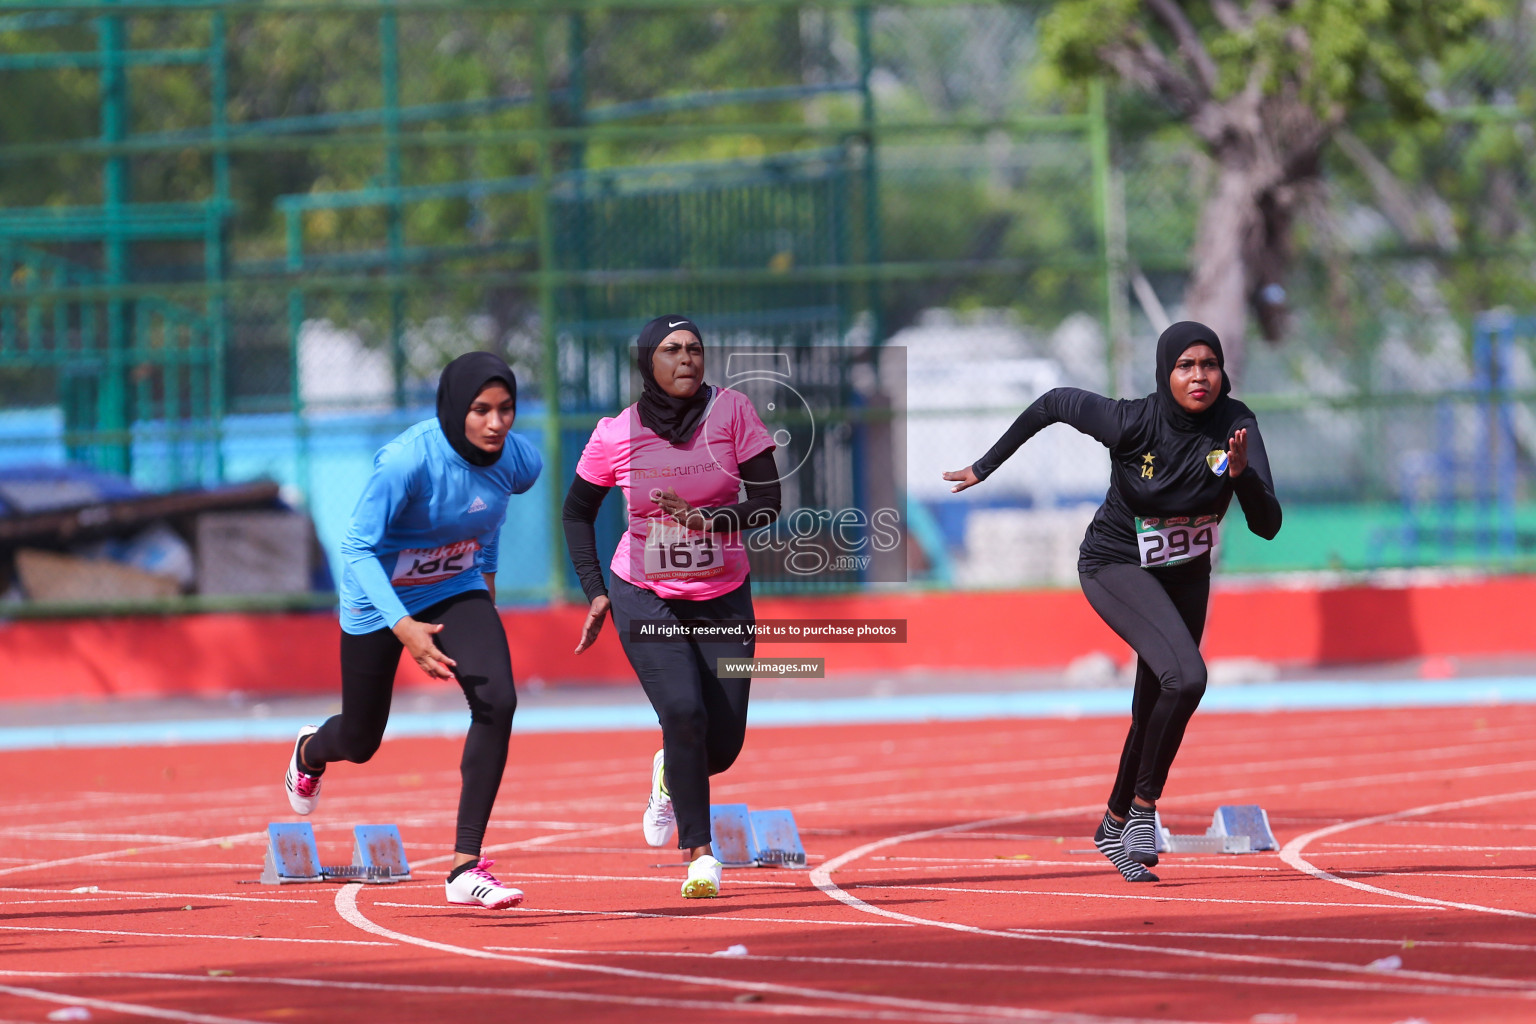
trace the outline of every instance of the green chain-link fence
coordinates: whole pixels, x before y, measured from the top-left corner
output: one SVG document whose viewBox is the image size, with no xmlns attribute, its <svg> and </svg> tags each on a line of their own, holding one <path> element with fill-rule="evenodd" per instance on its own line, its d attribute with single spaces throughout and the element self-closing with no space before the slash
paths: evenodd
<svg viewBox="0 0 1536 1024">
<path fill-rule="evenodd" d="M 966 503 L 946 498 L 935 474 L 971 460 L 1039 388 L 1068 382 L 1128 395 L 1150 389 L 1150 339 L 1179 305 L 1207 167 L 1174 124 L 1136 99 L 1098 86 L 1062 89 L 1043 74 L 1035 37 L 1044 4 L 779 2 L 556 4 L 404 0 L 395 4 L 70 0 L 7 6 L 0 28 L 0 460 L 70 457 L 159 488 L 271 475 L 303 494 L 323 526 L 361 485 L 354 463 L 428 406 L 437 367 L 472 346 L 502 351 L 524 381 L 520 424 L 544 446 L 552 470 L 536 494 L 538 559 L 519 586 L 531 598 L 568 587 L 556 530 L 558 501 L 590 424 L 632 398 L 627 351 L 639 323 L 668 309 L 693 314 L 720 344 L 901 348 L 908 352 L 905 457 L 916 579 L 976 586 L 1063 578 L 1082 512 L 1102 484 L 1102 456 L 1053 437 Z M 1249 343 L 1241 390 L 1261 414 L 1294 525 L 1268 550 L 1233 538 L 1231 566 L 1274 569 L 1444 563 L 1524 565 L 1525 533 L 1492 544 L 1478 522 L 1527 517 L 1530 346 L 1524 333 L 1500 352 L 1509 366 L 1479 391 L 1472 317 L 1494 306 L 1530 308 L 1536 193 L 1529 176 L 1529 23 L 1514 17 L 1450 70 L 1446 118 L 1406 139 L 1361 123 L 1338 152 L 1300 234 L 1301 257 L 1288 288 L 1293 327 L 1283 346 Z M 1422 218 L 1393 223 L 1394 186 Z M 848 389 L 834 417 L 860 422 Z M 1507 404 L 1511 427 L 1479 433 Z M 1489 461 L 1478 446 L 1512 447 Z"/>
</svg>

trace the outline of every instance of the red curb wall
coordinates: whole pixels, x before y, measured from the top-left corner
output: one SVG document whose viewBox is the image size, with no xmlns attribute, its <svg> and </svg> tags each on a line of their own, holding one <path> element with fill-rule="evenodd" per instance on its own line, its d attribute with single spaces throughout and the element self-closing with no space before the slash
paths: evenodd
<svg viewBox="0 0 1536 1024">
<path fill-rule="evenodd" d="M 11 621 L 0 623 L 0 701 L 246 694 L 331 694 L 339 691 L 338 628 L 334 613 L 216 614 Z M 1399 587 L 1371 586 L 1217 589 L 1203 647 L 1209 659 L 1248 657 L 1290 665 L 1316 666 L 1434 657 L 1536 654 L 1536 577 L 1505 577 L 1478 581 Z M 825 656 L 829 674 L 891 672 L 928 668 L 990 671 L 1058 668 L 1097 650 L 1122 661 L 1129 654 L 1075 589 L 757 599 L 759 619 L 906 619 L 907 643 L 760 643 L 759 656 Z M 633 678 L 609 623 L 595 647 L 579 657 L 572 652 L 586 608 L 575 604 L 502 611 L 520 683 L 629 683 Z M 402 684 L 428 684 L 407 659 L 399 675 Z"/>
</svg>

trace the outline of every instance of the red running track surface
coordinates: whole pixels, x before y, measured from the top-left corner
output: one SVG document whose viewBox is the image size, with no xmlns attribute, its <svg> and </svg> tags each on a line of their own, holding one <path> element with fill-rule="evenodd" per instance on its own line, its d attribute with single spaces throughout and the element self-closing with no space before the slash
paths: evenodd
<svg viewBox="0 0 1536 1024">
<path fill-rule="evenodd" d="M 656 736 L 643 733 L 518 735 L 487 843 L 500 875 L 528 891 L 524 907 L 499 913 L 446 906 L 440 881 L 455 814 L 457 742 L 391 740 L 368 766 L 333 765 L 314 823 L 325 863 L 348 860 L 351 823 L 398 822 L 420 880 L 389 886 L 256 886 L 265 824 L 291 818 L 280 787 L 285 744 L 5 753 L 0 839 L 0 1021 L 37 1021 L 73 1002 L 102 1020 L 360 1022 L 501 1019 L 609 1022 L 644 1020 L 989 1022 L 1069 1020 L 1298 1021 L 1528 1021 L 1536 1018 L 1536 742 L 1536 707 L 1496 708 L 1196 716 L 1162 810 L 1176 832 L 1201 832 L 1216 804 L 1258 802 L 1268 809 L 1283 851 L 1242 856 L 1164 856 L 1161 885 L 1129 885 L 1089 848 L 1125 724 L 1109 720 L 1037 720 L 753 730 L 740 763 L 716 782 L 714 800 L 793 808 L 804 831 L 812 870 L 730 870 L 718 900 L 682 901 L 678 853 L 644 847 L 637 824 Z M 747 956 L 714 955 L 741 944 Z"/>
</svg>

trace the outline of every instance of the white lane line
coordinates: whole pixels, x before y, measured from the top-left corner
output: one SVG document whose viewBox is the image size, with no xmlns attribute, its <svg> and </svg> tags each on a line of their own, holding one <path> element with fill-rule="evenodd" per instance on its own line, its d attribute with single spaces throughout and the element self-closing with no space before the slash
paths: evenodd
<svg viewBox="0 0 1536 1024">
<path fill-rule="evenodd" d="M 1034 1021 L 1086 1021 L 1100 1018 L 1007 1006 L 973 1005 L 854 993 L 800 986 L 693 975 L 643 971 L 606 965 L 574 963 L 546 958 L 497 953 L 482 949 L 451 945 L 391 930 L 370 920 L 357 907 L 357 896 L 362 885 L 347 884 L 336 895 L 336 908 L 341 917 L 364 931 L 399 942 L 467 957 L 511 961 L 540 967 L 583 972 L 633 980 L 709 987 L 843 1004 L 850 1004 L 926 1013 L 957 1014 L 980 1020 L 1012 1019 Z"/>
<path fill-rule="evenodd" d="M 1354 879 L 1345 878 L 1315 866 L 1302 853 L 1311 842 L 1346 831 L 1393 820 L 1504 801 L 1520 806 L 1536 794 L 1536 789 L 1513 793 L 1491 795 L 1412 808 L 1336 824 L 1293 838 L 1280 851 L 1281 859 L 1294 868 L 1316 878 L 1368 892 L 1414 903 L 1524 919 L 1536 919 L 1536 913 L 1493 907 L 1404 893 L 1376 886 Z"/>
<path fill-rule="evenodd" d="M 1012 869 L 1029 866 L 1046 866 L 1099 867 L 1095 860 L 1086 859 L 1056 861 L 1031 857 L 1003 857 L 987 859 L 963 859 L 893 856 L 870 858 L 874 860 L 923 862 L 918 864 L 871 867 L 863 866 L 846 869 L 852 871 L 936 871 L 946 867 L 961 868 L 989 867 Z M 1178 868 L 1196 868 L 1218 870 L 1279 871 L 1284 870 L 1278 866 L 1254 865 L 1162 860 L 1159 866 Z"/>
<path fill-rule="evenodd" d="M 1015 928 L 1010 930 L 1022 933 L 1124 937 L 1132 936 L 1142 938 L 1150 936 L 1212 939 L 1227 942 L 1260 942 L 1336 944 L 1383 946 L 1398 949 L 1406 948 L 1405 941 L 1412 947 L 1465 948 L 1521 952 L 1536 952 L 1536 945 L 1474 941 L 1432 940 L 1406 940 L 1399 936 L 1380 938 L 1301 936 L 1228 932 L 1152 931 L 1122 931 L 1066 929 Z"/>
<path fill-rule="evenodd" d="M 950 809 L 960 797 L 1000 796 L 1024 790 L 1035 794 L 1043 791 L 1107 785 L 1112 776 L 1106 773 L 1051 779 L 1029 778 L 1013 782 L 949 789 L 934 789 L 898 794 L 821 801 L 797 806 L 797 811 L 827 811 L 860 807 L 871 813 L 881 805 L 900 805 L 899 813 L 908 814 L 918 806 Z M 1377 785 L 1390 785 L 1433 780 L 1476 778 L 1492 774 L 1504 776 L 1536 770 L 1536 759 L 1452 769 L 1439 768 L 1300 783 L 1278 783 L 1262 786 L 1246 786 L 1231 791 L 1249 797 L 1267 793 L 1289 794 Z M 1223 771 L 1227 776 L 1237 771 L 1239 766 L 1225 765 Z M 1175 802 L 1189 804 L 1193 798 L 1184 796 Z"/>
<path fill-rule="evenodd" d="M 0 908 L 8 908 L 17 906 L 60 905 L 117 904 L 134 901 L 160 900 L 165 897 L 153 896 L 125 896 L 105 897 L 83 895 L 74 899 L 12 900 L 0 901 Z M 282 903 L 300 903 L 313 906 L 319 900 L 277 898 L 265 902 Z M 173 902 L 185 899 L 198 897 L 177 897 Z M 177 909 L 173 907 L 164 907 L 168 911 Z M 103 909 L 95 912 L 104 913 L 110 912 Z"/>
<path fill-rule="evenodd" d="M 0 838 L 22 840 L 45 840 L 69 842 L 120 842 L 153 844 L 195 841 L 196 837 L 169 835 L 123 833 L 59 832 L 25 830 L 9 830 L 0 835 Z"/>
<path fill-rule="evenodd" d="M 674 875 L 622 876 L 600 875 L 586 875 L 563 873 L 545 873 L 509 871 L 507 875 L 522 879 L 555 879 L 577 881 L 663 882 L 674 886 L 679 884 L 681 877 Z M 731 885 L 785 887 L 808 889 L 806 885 L 800 882 L 741 879 L 733 877 L 728 871 L 724 876 L 724 882 Z M 688 865 L 678 864 L 679 869 L 686 869 Z"/>
<path fill-rule="evenodd" d="M 508 909 L 523 913 L 679 920 L 690 920 L 733 925 L 740 922 L 859 927 L 907 928 L 912 926 L 898 922 L 868 921 L 861 918 L 846 920 L 779 917 L 740 916 L 729 913 L 680 913 L 671 914 L 654 912 L 559 909 L 532 907 L 525 905 Z M 463 912 L 463 908 L 440 903 L 423 904 L 377 901 L 374 906 Z"/>
<path fill-rule="evenodd" d="M 1064 841 L 1066 836 L 997 832 L 978 832 L 958 834 L 948 838 L 959 839 L 989 840 L 1006 841 Z"/>
<path fill-rule="evenodd" d="M 568 831 L 483 847 L 482 855 L 513 850 L 539 848 L 575 838 L 615 834 L 619 832 L 632 830 L 634 826 L 630 824 L 593 827 L 587 830 L 572 832 Z M 412 861 L 413 867 L 422 867 L 451 861 L 457 854 L 451 853 Z"/>
<path fill-rule="evenodd" d="M 882 891 L 891 890 L 905 890 L 1017 896 L 1041 896 L 1176 903 L 1236 904 L 1270 906 L 1304 906 L 1396 910 L 1424 910 L 1433 908 L 1409 906 L 1393 903 L 1348 903 L 1276 899 L 1268 900 L 1201 897 L 1190 897 L 1169 892 L 1143 894 L 1098 893 L 1074 891 L 1048 891 L 1029 889 L 992 889 L 929 885 L 901 884 L 879 882 L 850 884 L 844 888 Z"/>
<path fill-rule="evenodd" d="M 353 940 L 285 937 L 273 936 L 212 934 L 165 932 L 143 932 L 119 930 L 23 925 L 0 925 L 0 930 L 31 932 L 69 933 L 150 938 L 156 938 L 275 942 L 294 944 L 306 944 L 390 947 L 390 943 L 365 940 Z"/>
<path fill-rule="evenodd" d="M 148 868 L 171 870 L 186 870 L 207 869 L 211 871 L 230 871 L 241 870 L 253 873 L 258 868 L 250 862 L 172 862 L 132 860 L 120 861 L 97 861 L 95 866 L 112 867 Z M 17 862 L 34 863 L 34 858 L 18 859 Z"/>
<path fill-rule="evenodd" d="M 94 897 L 93 902 L 111 902 L 114 897 L 129 899 L 149 899 L 166 898 L 179 900 L 188 899 L 203 899 L 260 903 L 319 903 L 320 898 L 287 897 L 275 894 L 271 896 L 259 895 L 245 896 L 217 893 L 172 892 L 101 889 L 94 893 L 84 894 Z M 3 888 L 0 892 L 70 894 L 74 890 Z M 7 905 L 12 901 L 4 901 L 1 905 Z"/>
<path fill-rule="evenodd" d="M 1358 850 L 1319 849 L 1314 851 L 1314 855 L 1320 857 L 1326 857 L 1330 859 L 1345 857 L 1375 856 L 1382 857 L 1390 856 L 1401 857 L 1403 850 L 1372 849 Z"/>
<path fill-rule="evenodd" d="M 654 858 L 660 855 L 655 848 L 562 846 L 549 845 L 541 847 L 543 852 L 595 854 Z M 683 859 L 679 859 L 675 862 L 678 866 L 686 868 L 689 862 Z M 807 830 L 801 829 L 802 835 L 806 834 Z"/>
<path fill-rule="evenodd" d="M 1267 976 L 1213 974 L 1209 971 L 1185 972 L 1099 967 L 1074 967 L 1030 964 L 923 961 L 909 960 L 755 954 L 748 953 L 732 960 L 844 966 L 1020 974 L 1079 976 L 1093 978 L 1110 976 L 1142 980 L 1197 982 L 1204 984 L 1243 984 L 1292 988 L 1312 988 L 1338 991 L 1428 993 L 1469 997 L 1504 998 L 1507 993 L 1476 988 L 1433 987 L 1394 984 L 1385 975 L 1380 982 L 1346 979 L 1316 979 Z M 490 950 L 510 952 L 580 956 L 651 957 L 717 960 L 715 953 L 649 950 L 602 950 L 501 946 L 486 946 Z"/>
<path fill-rule="evenodd" d="M 190 1024 L 253 1024 L 248 1019 L 234 1018 L 172 1010 L 102 999 L 66 995 L 28 988 L 5 985 L 0 985 L 0 992 L 22 998 L 157 1019 L 180 1021 Z"/>
<path fill-rule="evenodd" d="M 40 860 L 32 864 L 0 868 L 0 876 L 44 868 L 55 869 L 66 865 L 113 859 L 141 852 L 138 848 L 131 847 L 66 858 Z M 157 854 L 180 849 L 189 849 L 264 838 L 265 832 L 248 832 L 183 842 L 169 843 L 151 846 L 142 852 Z"/>
<path fill-rule="evenodd" d="M 832 1012 L 825 1008 L 783 1005 L 765 1002 L 747 1003 L 520 988 L 477 986 L 453 986 L 270 977 L 215 977 L 146 972 L 83 972 L 66 974 L 51 972 L 17 972 L 0 970 L 0 976 L 36 978 L 149 980 L 197 984 L 236 985 L 268 985 L 312 990 L 444 996 L 473 996 L 702 1011 L 702 1019 L 709 1020 L 721 1012 L 790 1017 L 830 1018 L 881 1021 L 918 1021 L 927 1024 L 994 1024 L 996 1018 L 990 1016 L 912 1013 L 841 1006 Z M 1081 1022 L 1089 1019 L 1076 1015 L 1054 1018 L 1063 1022 Z"/>
<path fill-rule="evenodd" d="M 1349 875 L 1373 877 L 1414 878 L 1423 878 L 1428 877 L 1508 881 L 1536 881 L 1536 875 L 1515 875 L 1473 874 L 1454 872 L 1428 872 L 1412 870 L 1357 869 L 1353 870 L 1335 869 L 1335 874 L 1345 876 Z"/>
<path fill-rule="evenodd" d="M 1429 828 L 1441 828 L 1486 831 L 1503 831 L 1536 830 L 1536 824 L 1441 821 L 1395 821 L 1382 823 L 1389 827 L 1422 829 Z M 1306 823 L 1315 824 L 1326 819 L 1309 819 Z M 1271 822 L 1279 820 L 1272 817 Z"/>
<path fill-rule="evenodd" d="M 776 777 L 770 780 L 738 781 L 711 788 L 716 795 L 743 794 L 784 789 L 799 793 L 812 786 L 824 790 L 830 786 L 909 781 L 914 778 L 936 779 L 996 775 L 1012 776 L 1025 775 L 1038 780 L 1054 769 L 1105 765 L 1104 755 L 1075 754 L 1015 761 L 992 761 L 979 765 L 956 765 L 952 763 L 921 769 L 914 767 L 789 778 Z M 1222 771 L 1263 774 L 1282 769 L 1292 774 L 1310 768 L 1339 768 L 1348 763 L 1363 767 L 1362 762 L 1386 760 L 1396 762 L 1403 758 L 1399 750 L 1373 750 L 1307 757 L 1289 757 L 1275 760 L 1234 763 L 1222 756 L 1227 752 L 1251 752 L 1253 746 L 1227 743 L 1200 748 L 1201 757 L 1192 759 L 1185 771 L 1196 771 L 1219 764 Z M 1420 764 L 1439 759 L 1458 759 L 1470 754 L 1486 756 L 1496 747 L 1512 747 L 1523 753 L 1528 747 L 1528 737 L 1518 734 L 1507 740 L 1422 748 L 1414 752 L 1415 760 Z M 972 789 L 959 789 L 955 792 L 972 792 Z"/>
<path fill-rule="evenodd" d="M 1325 848 L 1329 853 L 1344 852 L 1348 849 L 1365 848 L 1370 852 L 1379 852 L 1383 853 L 1397 851 L 1430 852 L 1527 852 L 1536 850 L 1536 846 L 1482 846 L 1379 843 L 1319 843 L 1320 852 Z"/>
<path fill-rule="evenodd" d="M 831 880 L 831 874 L 845 865 L 875 852 L 901 843 L 921 840 L 967 829 L 1016 825 L 1037 816 L 1025 814 L 962 823 L 888 837 L 857 847 L 829 860 L 811 872 L 811 881 L 830 898 L 871 915 L 913 924 L 968 934 L 1015 938 L 1131 953 L 1151 957 L 1160 956 L 1254 964 L 1287 969 L 1309 969 L 1358 974 L 1372 973 L 1370 968 L 1355 964 L 1231 953 L 1220 953 L 1184 948 L 1109 941 L 1072 935 L 1024 933 L 986 928 L 908 914 L 873 905 L 845 891 Z M 1396 978 L 1444 984 L 1502 987 L 1512 984 L 1525 986 L 1529 983 L 1418 971 L 1402 970 L 1394 973 Z M 1513 995 L 1536 997 L 1536 987 Z M 1095 810 L 1101 805 L 1094 804 L 1087 808 L 1072 809 L 1071 813 Z M 1228 794 L 1205 794 L 1203 798 L 1220 797 Z"/>
</svg>

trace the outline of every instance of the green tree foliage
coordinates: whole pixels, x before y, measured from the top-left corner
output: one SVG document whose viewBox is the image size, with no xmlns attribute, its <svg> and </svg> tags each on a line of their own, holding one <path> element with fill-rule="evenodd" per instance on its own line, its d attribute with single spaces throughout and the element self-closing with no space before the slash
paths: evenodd
<svg viewBox="0 0 1536 1024">
<path fill-rule="evenodd" d="M 1216 166 L 1216 179 L 1204 203 L 1192 255 L 1193 273 L 1185 301 L 1190 313 L 1240 346 L 1251 310 L 1268 338 L 1279 338 L 1284 330 L 1283 285 L 1292 260 L 1293 222 L 1301 204 L 1322 173 L 1324 149 L 1342 127 L 1365 114 L 1405 127 L 1431 119 L 1439 62 L 1499 13 L 1491 0 L 1064 0 L 1054 6 L 1042 25 L 1042 47 L 1061 74 L 1072 80 L 1108 73 L 1129 88 L 1152 95 L 1183 122 Z"/>
</svg>

